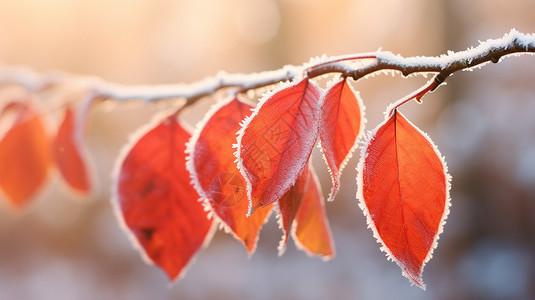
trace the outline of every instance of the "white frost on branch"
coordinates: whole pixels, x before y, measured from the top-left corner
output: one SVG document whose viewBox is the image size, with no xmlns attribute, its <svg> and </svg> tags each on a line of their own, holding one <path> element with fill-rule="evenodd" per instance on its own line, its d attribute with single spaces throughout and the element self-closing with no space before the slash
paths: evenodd
<svg viewBox="0 0 535 300">
<path fill-rule="evenodd" d="M 183 98 L 187 99 L 186 105 L 193 103 L 198 99 L 212 94 L 221 89 L 228 88 L 235 88 L 241 92 L 245 92 L 285 81 L 291 81 L 306 74 L 310 77 L 315 77 L 331 73 L 337 73 L 357 79 L 387 71 L 399 71 L 404 75 L 433 73 L 447 76 L 457 71 L 464 70 L 470 70 L 489 62 L 497 62 L 506 55 L 535 54 L 535 36 L 531 34 L 524 34 L 513 29 L 499 39 L 488 40 L 466 50 L 457 52 L 450 51 L 446 54 L 436 57 L 419 56 L 406 58 L 387 51 L 382 51 L 329 57 L 325 56 L 314 58 L 308 63 L 298 66 L 289 65 L 277 70 L 248 74 L 230 74 L 221 72 L 214 76 L 189 84 L 147 85 L 125 85 L 105 81 L 99 78 L 75 75 L 63 72 L 50 72 L 42 74 L 28 68 L 0 65 L 0 84 L 16 83 L 31 91 L 37 91 L 50 86 L 76 84 L 86 88 L 88 92 L 92 93 L 98 98 L 110 98 L 117 101 L 140 100 L 148 102 L 172 98 Z"/>
<path fill-rule="evenodd" d="M 405 58 L 399 55 L 395 55 L 390 52 L 385 51 L 377 53 L 377 58 L 382 62 L 389 65 L 404 66 L 418 66 L 422 68 L 437 68 L 440 70 L 444 70 L 453 65 L 463 62 L 471 64 L 479 58 L 482 58 L 490 54 L 494 53 L 498 54 L 499 51 L 504 51 L 510 49 L 514 49 L 515 45 L 519 45 L 525 51 L 533 52 L 535 45 L 535 35 L 531 34 L 524 34 L 519 32 L 512 28 L 511 31 L 499 39 L 492 39 L 482 42 L 477 46 L 468 48 L 467 50 L 456 52 L 449 50 L 447 53 L 437 57 L 430 57 L 418 56 Z M 519 52 L 518 50 L 513 52 Z M 512 52 L 506 54 L 512 54 Z"/>
</svg>

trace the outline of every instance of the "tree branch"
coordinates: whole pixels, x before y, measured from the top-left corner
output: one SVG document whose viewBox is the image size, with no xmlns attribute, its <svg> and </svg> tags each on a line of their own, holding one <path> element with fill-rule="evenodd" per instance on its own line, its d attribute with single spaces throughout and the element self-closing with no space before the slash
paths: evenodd
<svg viewBox="0 0 535 300">
<path fill-rule="evenodd" d="M 76 84 L 85 88 L 98 98 L 109 98 L 119 101 L 135 100 L 152 101 L 173 98 L 183 98 L 187 100 L 185 106 L 189 105 L 201 98 L 212 94 L 219 90 L 232 87 L 242 92 L 271 85 L 283 81 L 292 80 L 306 75 L 311 78 L 330 73 L 337 73 L 357 80 L 380 71 L 399 71 L 404 76 L 417 73 L 434 73 L 437 84 L 434 84 L 432 90 L 439 86 L 448 76 L 457 71 L 471 69 L 489 62 L 498 63 L 502 57 L 513 54 L 535 53 L 535 35 L 520 33 L 513 29 L 502 38 L 481 42 L 477 47 L 458 52 L 450 52 L 439 57 L 426 57 L 422 56 L 405 58 L 387 51 L 380 51 L 353 55 L 337 56 L 326 58 L 318 58 L 301 66 L 288 65 L 278 70 L 247 74 L 228 74 L 222 71 L 213 77 L 189 84 L 153 85 L 123 85 L 105 81 L 95 77 L 80 76 L 62 72 L 52 72 L 40 74 L 28 68 L 4 66 L 0 66 L 0 84 L 14 83 L 23 86 L 31 91 L 36 91 L 53 86 Z M 359 65 L 354 64 L 355 59 L 360 61 Z"/>
</svg>

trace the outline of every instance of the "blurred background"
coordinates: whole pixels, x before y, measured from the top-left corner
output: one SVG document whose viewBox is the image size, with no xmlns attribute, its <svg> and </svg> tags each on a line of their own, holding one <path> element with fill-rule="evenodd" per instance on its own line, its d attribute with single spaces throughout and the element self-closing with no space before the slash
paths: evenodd
<svg viewBox="0 0 535 300">
<path fill-rule="evenodd" d="M 307 257 L 290 243 L 285 255 L 278 259 L 276 250 L 281 234 L 273 216 L 261 233 L 257 251 L 249 260 L 242 245 L 223 232 L 217 232 L 210 246 L 202 251 L 183 279 L 171 286 L 162 271 L 143 262 L 118 225 L 110 203 L 111 171 L 116 157 L 131 133 L 151 119 L 154 113 L 165 108 L 163 104 L 111 103 L 94 107 L 89 120 L 87 141 L 99 181 L 99 188 L 90 199 L 74 201 L 56 177 L 24 212 L 17 214 L 10 211 L 4 201 L 0 213 L 0 299 L 535 299 L 535 60 L 532 56 L 506 58 L 499 64 L 485 66 L 483 70 L 457 73 L 435 92 L 425 97 L 422 105 L 410 103 L 401 110 L 414 123 L 429 134 L 446 158 L 453 179 L 451 195 L 453 206 L 433 258 L 424 269 L 425 292 L 410 284 L 393 262 L 388 262 L 368 229 L 355 197 L 357 153 L 346 167 L 340 192 L 334 202 L 326 204 L 338 255 L 329 262 Z M 535 2 L 528 0 L 491 1 L 487 0 L 402 1 L 370 0 L 193 0 L 189 1 L 111 0 L 0 0 L 0 61 L 12 65 L 26 65 L 38 71 L 59 70 L 101 77 L 107 80 L 127 84 L 188 83 L 216 74 L 219 70 L 248 73 L 279 68 L 286 64 L 301 64 L 320 54 L 334 55 L 373 51 L 379 48 L 406 56 L 436 56 L 451 50 L 463 50 L 481 40 L 501 37 L 512 28 L 528 33 L 535 31 Z M 382 75 L 357 82 L 354 86 L 359 90 L 366 106 L 367 130 L 382 122 L 385 106 L 427 82 L 425 78 Z M 207 97 L 192 108 L 186 119 L 193 126 L 215 100 Z M 330 179 L 319 152 L 314 151 L 315 165 L 323 184 L 324 195 L 330 190 Z"/>
</svg>

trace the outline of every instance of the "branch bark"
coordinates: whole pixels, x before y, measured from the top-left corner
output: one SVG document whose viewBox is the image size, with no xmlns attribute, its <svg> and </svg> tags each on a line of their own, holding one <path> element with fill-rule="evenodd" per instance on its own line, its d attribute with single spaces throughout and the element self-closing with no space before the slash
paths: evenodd
<svg viewBox="0 0 535 300">
<path fill-rule="evenodd" d="M 6 66 L 0 66 L 0 84 L 14 83 L 22 86 L 31 91 L 36 91 L 53 86 L 75 84 L 87 89 L 96 98 L 110 98 L 117 101 L 140 100 L 149 102 L 172 98 L 181 98 L 186 99 L 185 107 L 192 104 L 197 100 L 225 88 L 235 88 L 238 93 L 275 84 L 282 81 L 293 80 L 306 75 L 311 78 L 331 73 L 336 73 L 358 80 L 374 73 L 384 71 L 398 71 L 404 76 L 419 73 L 433 73 L 435 82 L 433 89 L 437 87 L 453 73 L 462 70 L 467 70 L 491 62 L 496 63 L 500 61 L 502 57 L 514 54 L 535 54 L 535 36 L 531 34 L 523 34 L 513 29 L 501 38 L 482 42 L 477 46 L 464 51 L 456 52 L 449 51 L 439 57 L 428 57 L 422 56 L 405 58 L 387 51 L 383 51 L 315 59 L 308 63 L 298 66 L 289 65 L 277 70 L 248 74 L 229 74 L 222 71 L 213 77 L 189 84 L 155 85 L 123 85 L 106 81 L 99 78 L 76 75 L 57 71 L 41 74 L 27 68 Z M 354 60 L 359 60 L 359 64 L 355 65 Z"/>
</svg>

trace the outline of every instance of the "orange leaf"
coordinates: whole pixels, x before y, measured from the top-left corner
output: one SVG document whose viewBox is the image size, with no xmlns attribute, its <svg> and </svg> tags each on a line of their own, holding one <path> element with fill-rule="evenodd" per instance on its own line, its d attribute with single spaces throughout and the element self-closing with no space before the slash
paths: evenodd
<svg viewBox="0 0 535 300">
<path fill-rule="evenodd" d="M 10 203 L 13 207 L 18 209 L 26 205 L 39 189 L 47 180 L 49 168 L 51 166 L 50 141 L 41 118 L 42 112 L 26 103 L 13 102 L 5 106 L 4 112 L 8 109 L 14 109 L 18 110 L 15 122 L 12 126 L 5 134 L 0 142 L 0 187 L 5 193 Z"/>
<path fill-rule="evenodd" d="M 240 101 L 236 98 L 232 98 L 216 106 L 212 112 L 208 113 L 204 120 L 194 133 L 188 148 L 189 156 L 188 167 L 195 187 L 203 199 L 207 199 L 210 206 L 215 213 L 239 241 L 240 240 L 251 255 L 254 251 L 257 243 L 259 231 L 271 212 L 272 205 L 258 209 L 256 213 L 247 218 L 248 204 L 245 181 L 236 166 L 234 152 L 232 147 L 236 140 L 235 132 L 240 129 L 240 121 L 251 114 L 252 106 Z"/>
<path fill-rule="evenodd" d="M 53 144 L 53 152 L 56 165 L 66 183 L 74 190 L 83 194 L 89 193 L 90 189 L 89 175 L 85 161 L 82 156 L 80 142 L 81 138 L 81 134 L 76 132 L 75 128 L 75 120 L 73 112 L 71 108 L 67 107 L 63 120 L 58 129 L 57 135 Z"/>
<path fill-rule="evenodd" d="M 319 100 L 320 89 L 306 78 L 298 82 L 284 85 L 264 98 L 256 108 L 252 116 L 245 121 L 239 133 L 237 155 L 239 168 L 247 183 L 248 196 L 250 201 L 249 214 L 259 207 L 272 203 L 280 199 L 294 184 L 306 165 L 314 145 L 317 136 L 319 117 Z"/>
<path fill-rule="evenodd" d="M 340 183 L 340 176 L 345 165 L 350 158 L 353 151 L 358 146 L 357 142 L 361 135 L 364 123 L 364 119 L 362 116 L 362 101 L 358 98 L 356 93 L 349 84 L 348 79 L 341 79 L 332 86 L 327 92 L 322 106 L 321 115 L 321 123 L 319 127 L 319 135 L 321 143 L 321 148 L 330 171 L 333 184 L 328 200 L 332 201 L 339 189 Z"/>
<path fill-rule="evenodd" d="M 285 248 L 288 236 L 290 232 L 298 248 L 303 250 L 310 255 L 318 255 L 327 260 L 334 256 L 334 245 L 326 215 L 324 205 L 324 199 L 321 190 L 320 185 L 312 165 L 309 165 L 300 176 L 294 186 L 279 200 L 280 220 L 284 235 L 279 248 L 279 256 L 283 253 Z"/>
<path fill-rule="evenodd" d="M 278 202 L 280 215 L 279 220 L 281 229 L 283 230 L 283 237 L 279 245 L 279 256 L 283 254 L 286 248 L 287 241 L 292 229 L 292 225 L 299 210 L 308 186 L 308 180 L 309 167 L 307 167 L 299 177 L 295 183 L 283 196 Z"/>
<path fill-rule="evenodd" d="M 449 176 L 441 155 L 428 137 L 407 120 L 402 114 L 396 110 L 378 127 L 362 152 L 359 167 L 359 185 L 358 197 L 360 201 L 359 205 L 363 210 L 376 238 L 382 245 L 381 249 L 401 267 L 403 275 L 422 288 L 426 288 L 422 280 L 422 272 L 425 264 L 431 257 L 449 210 Z"/>
<path fill-rule="evenodd" d="M 185 145 L 191 134 L 181 126 L 174 116 L 169 116 L 136 140 L 134 145 L 126 148 L 126 154 L 118 163 L 117 181 L 114 185 L 115 201 L 118 206 L 119 218 L 133 235 L 135 243 L 140 245 L 143 249 L 142 253 L 164 270 L 171 280 L 175 280 L 184 272 L 186 267 L 204 243 L 208 242 L 212 220 L 207 218 L 207 214 L 201 203 L 197 201 L 199 196 L 189 182 L 189 175 L 185 167 Z"/>
<path fill-rule="evenodd" d="M 295 218 L 295 229 L 293 232 L 293 238 L 298 248 L 302 249 L 310 255 L 317 255 L 322 256 L 325 261 L 333 257 L 335 253 L 334 243 L 327 218 L 324 205 L 325 203 L 319 181 L 313 169 L 311 167 L 307 177 L 307 186 L 297 214 Z"/>
</svg>

